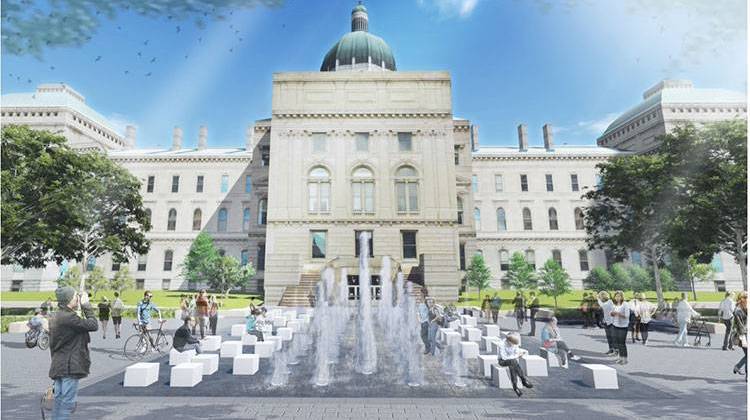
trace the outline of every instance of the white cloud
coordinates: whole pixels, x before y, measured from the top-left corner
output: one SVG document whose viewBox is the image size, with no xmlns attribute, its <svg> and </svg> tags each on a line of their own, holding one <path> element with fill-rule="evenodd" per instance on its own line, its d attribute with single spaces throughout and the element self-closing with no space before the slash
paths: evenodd
<svg viewBox="0 0 750 420">
<path fill-rule="evenodd" d="M 126 116 L 118 113 L 112 113 L 106 117 L 106 118 L 114 130 L 119 134 L 123 136 L 125 135 L 126 126 L 131 125 L 137 128 L 138 124 L 137 124 Z"/>
<path fill-rule="evenodd" d="M 606 129 L 616 118 L 622 114 L 621 112 L 611 112 L 597 119 L 584 121 L 579 121 L 576 125 L 579 130 L 599 135 L 599 134 L 603 133 Z"/>
<path fill-rule="evenodd" d="M 466 18 L 470 16 L 475 9 L 479 1 L 480 0 L 418 0 L 419 5 L 435 10 L 436 10 L 438 15 L 443 18 L 450 18 L 455 17 Z"/>
</svg>

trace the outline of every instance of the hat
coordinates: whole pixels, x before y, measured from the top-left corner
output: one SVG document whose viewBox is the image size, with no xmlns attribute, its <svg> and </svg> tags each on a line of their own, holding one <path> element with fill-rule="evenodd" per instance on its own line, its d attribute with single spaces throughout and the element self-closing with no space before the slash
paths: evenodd
<svg viewBox="0 0 750 420">
<path fill-rule="evenodd" d="M 55 293 L 57 301 L 59 306 L 67 306 L 76 294 L 76 290 L 73 287 L 67 286 L 56 289 Z"/>
<path fill-rule="evenodd" d="M 520 344 L 520 337 L 516 334 L 508 334 L 507 336 L 507 340 L 517 345 Z"/>
</svg>

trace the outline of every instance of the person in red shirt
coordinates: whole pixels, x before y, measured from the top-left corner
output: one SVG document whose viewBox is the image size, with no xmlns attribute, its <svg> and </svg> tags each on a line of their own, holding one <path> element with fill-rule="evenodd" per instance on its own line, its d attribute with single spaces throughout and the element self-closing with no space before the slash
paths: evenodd
<svg viewBox="0 0 750 420">
<path fill-rule="evenodd" d="M 200 328 L 200 334 L 202 340 L 205 336 L 205 324 L 208 318 L 209 307 L 209 303 L 206 294 L 206 289 L 200 291 L 198 298 L 196 300 L 196 314 L 197 322 Z"/>
</svg>

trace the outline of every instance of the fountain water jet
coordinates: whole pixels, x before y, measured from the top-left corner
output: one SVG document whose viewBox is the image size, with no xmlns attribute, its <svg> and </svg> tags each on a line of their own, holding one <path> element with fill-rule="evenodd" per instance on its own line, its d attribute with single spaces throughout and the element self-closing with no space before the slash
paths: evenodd
<svg viewBox="0 0 750 420">
<path fill-rule="evenodd" d="M 374 373 L 377 367 L 377 352 L 372 322 L 372 318 L 371 285 L 368 260 L 369 254 L 369 232 L 361 232 L 359 236 L 360 255 L 359 262 L 359 284 L 360 294 L 359 311 L 357 319 L 357 334 L 356 338 L 357 342 L 355 358 L 355 369 L 360 373 L 367 375 Z"/>
</svg>

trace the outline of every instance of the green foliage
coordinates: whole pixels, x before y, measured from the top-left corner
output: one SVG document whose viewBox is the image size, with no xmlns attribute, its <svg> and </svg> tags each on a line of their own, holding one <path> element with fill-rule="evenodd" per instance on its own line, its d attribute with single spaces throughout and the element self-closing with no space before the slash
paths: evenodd
<svg viewBox="0 0 750 420">
<path fill-rule="evenodd" d="M 215 289 L 221 290 L 226 296 L 232 288 L 244 286 L 255 274 L 255 270 L 251 264 L 242 266 L 236 258 L 229 256 L 223 256 L 215 260 L 213 270 L 214 276 L 208 280 L 208 284 Z"/>
<path fill-rule="evenodd" d="M 556 309 L 558 305 L 557 297 L 572 291 L 569 275 L 555 260 L 550 259 L 546 261 L 540 273 L 540 281 L 541 279 L 540 289 L 542 294 L 553 297 Z"/>
<path fill-rule="evenodd" d="M 537 277 L 534 268 L 527 262 L 524 256 L 521 252 L 514 252 L 511 257 L 508 271 L 507 271 L 505 279 L 512 288 L 516 290 L 538 289 Z"/>
<path fill-rule="evenodd" d="M 612 278 L 613 282 L 614 289 L 625 290 L 631 290 L 632 285 L 632 281 L 630 273 L 627 266 L 622 263 L 616 263 L 611 266 L 609 272 Z"/>
<path fill-rule="evenodd" d="M 75 288 L 76 290 L 80 287 L 81 273 L 81 269 L 77 266 L 71 266 L 65 273 L 65 275 L 57 280 L 58 286 L 59 287 L 69 286 Z"/>
<path fill-rule="evenodd" d="M 219 259 L 219 255 L 218 251 L 214 245 L 212 237 L 204 232 L 200 232 L 194 240 L 182 266 L 182 276 L 190 282 L 198 284 L 208 284 L 215 275 L 214 271 L 215 267 L 215 262 Z"/>
<path fill-rule="evenodd" d="M 662 285 L 663 290 L 668 291 L 677 291 L 677 285 L 671 272 L 671 271 L 665 268 L 659 269 L 659 273 Z M 652 287 L 654 283 L 653 278 L 649 278 L 651 282 L 650 283 Z"/>
<path fill-rule="evenodd" d="M 490 286 L 491 273 L 488 267 L 487 267 L 481 254 L 475 254 L 472 258 L 472 260 L 466 274 L 466 278 L 468 286 L 477 288 L 479 293 Z"/>
<path fill-rule="evenodd" d="M 110 282 L 110 289 L 114 291 L 122 292 L 123 290 L 132 289 L 134 288 L 134 280 L 130 273 L 128 266 L 121 266 L 120 270 L 116 272 L 113 278 Z"/>
<path fill-rule="evenodd" d="M 87 292 L 91 294 L 91 297 L 94 297 L 100 291 L 107 288 L 109 285 L 109 281 L 104 275 L 103 270 L 99 267 L 94 267 L 88 274 L 85 279 L 85 288 Z"/>
<path fill-rule="evenodd" d="M 626 267 L 630 278 L 630 284 L 627 290 L 630 290 L 636 292 L 642 292 L 648 290 L 653 290 L 655 287 L 654 279 L 648 271 L 640 265 L 631 264 Z M 671 276 L 666 277 L 662 275 L 660 275 L 661 286 L 664 291 L 673 290 L 674 282 L 671 278 Z M 660 273 L 662 273 L 669 270 L 661 269 Z M 666 287 L 669 282 L 670 288 Z"/>
<path fill-rule="evenodd" d="M 589 273 L 588 277 L 584 281 L 588 288 L 598 291 L 603 290 L 612 290 L 616 288 L 614 280 L 612 276 L 606 268 L 602 267 L 594 267 Z"/>
</svg>

